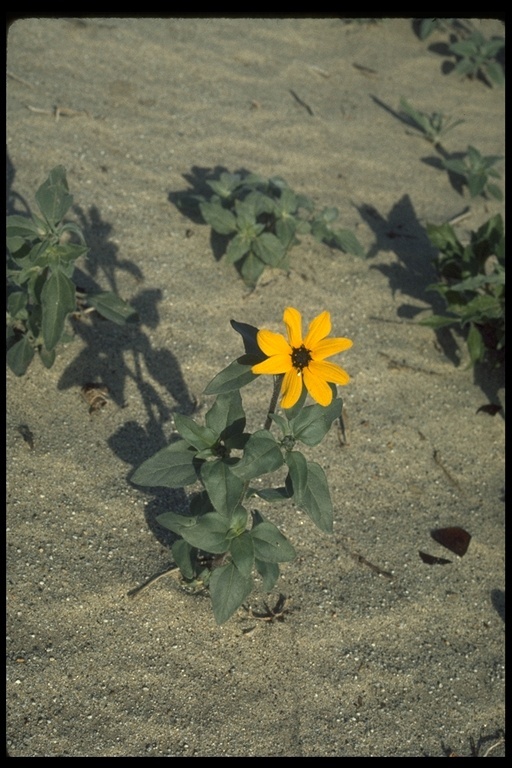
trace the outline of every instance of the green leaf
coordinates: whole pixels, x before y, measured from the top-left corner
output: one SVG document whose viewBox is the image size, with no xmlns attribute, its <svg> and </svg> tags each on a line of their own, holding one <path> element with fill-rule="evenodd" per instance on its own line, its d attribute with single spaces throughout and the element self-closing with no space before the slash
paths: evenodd
<svg viewBox="0 0 512 768">
<path fill-rule="evenodd" d="M 258 375 L 252 373 L 251 367 L 262 360 L 253 356 L 245 355 L 238 358 L 213 378 L 204 391 L 204 394 L 221 394 L 237 390 L 253 381 Z"/>
<path fill-rule="evenodd" d="M 56 356 L 56 350 L 49 351 L 43 346 L 39 348 L 39 355 L 44 366 L 49 369 L 53 366 Z"/>
<path fill-rule="evenodd" d="M 430 127 L 430 121 L 427 115 L 417 110 L 402 97 L 400 98 L 400 107 L 415 125 L 413 126 L 418 128 L 428 136 Z"/>
<path fill-rule="evenodd" d="M 505 78 L 503 69 L 500 63 L 496 61 L 492 61 L 487 63 L 486 68 L 486 74 L 488 75 L 492 82 L 499 86 L 503 86 L 505 82 Z"/>
<path fill-rule="evenodd" d="M 60 340 L 64 330 L 64 325 L 67 315 L 76 310 L 75 285 L 62 271 L 56 271 L 51 273 L 42 290 L 41 297 L 43 308 L 42 333 L 46 349 L 51 352 Z"/>
<path fill-rule="evenodd" d="M 231 471 L 243 480 L 248 480 L 273 471 L 279 468 L 284 462 L 281 451 L 274 437 L 266 430 L 260 430 L 253 433 L 247 441 L 242 459 L 236 465 L 232 467 Z"/>
<path fill-rule="evenodd" d="M 191 580 L 195 577 L 196 573 L 195 565 L 197 553 L 197 549 L 192 546 L 182 538 L 181 538 L 174 542 L 171 548 L 172 554 L 175 562 L 179 568 L 182 575 L 186 580 Z"/>
<path fill-rule="evenodd" d="M 52 227 L 55 227 L 62 219 L 73 203 L 73 197 L 68 191 L 68 186 L 66 178 L 66 169 L 62 166 L 56 166 L 50 173 L 48 178 L 41 186 L 36 193 L 35 197 L 41 211 Z"/>
<path fill-rule="evenodd" d="M 32 270 L 46 267 L 48 263 L 49 243 L 48 239 L 43 241 L 36 241 L 34 245 L 28 251 L 24 248 L 11 255 L 13 260 L 28 272 Z M 22 274 L 18 273 L 16 281 L 21 284 L 27 277 L 23 278 Z"/>
<path fill-rule="evenodd" d="M 33 347 L 25 335 L 21 339 L 8 348 L 7 355 L 7 362 L 9 367 L 16 376 L 20 376 L 24 375 L 34 355 L 35 351 Z"/>
<path fill-rule="evenodd" d="M 237 221 L 237 228 L 239 232 L 243 232 L 256 234 L 258 230 L 261 231 L 260 227 L 256 227 L 256 213 L 254 203 L 254 198 L 251 194 L 244 201 L 238 200 L 235 201 L 235 213 Z"/>
<path fill-rule="evenodd" d="M 449 49 L 451 52 L 464 57 L 469 57 L 473 55 L 477 52 L 477 49 L 473 38 L 469 38 L 471 39 L 465 40 L 457 41 L 451 44 Z"/>
<path fill-rule="evenodd" d="M 471 197 L 475 197 L 481 194 L 484 189 L 486 184 L 487 178 L 485 173 L 481 173 L 477 175 L 473 174 L 469 175 L 467 179 L 468 188 L 470 193 Z"/>
<path fill-rule="evenodd" d="M 252 249 L 255 255 L 264 263 L 277 268 L 285 255 L 285 248 L 277 236 L 269 232 L 264 232 L 255 239 L 252 244 Z"/>
<path fill-rule="evenodd" d="M 290 423 L 287 419 L 279 414 L 273 413 L 269 415 L 274 423 L 278 425 L 284 437 L 291 435 Z"/>
<path fill-rule="evenodd" d="M 454 253 L 460 256 L 462 255 L 463 249 L 452 226 L 447 223 L 440 225 L 434 225 L 427 222 L 427 234 L 433 246 L 442 252 L 450 253 Z"/>
<path fill-rule="evenodd" d="M 86 246 L 68 243 L 64 245 L 58 244 L 50 245 L 46 255 L 47 262 L 52 271 L 61 270 L 68 278 L 72 278 L 74 270 L 74 262 L 80 257 L 86 254 L 89 250 Z"/>
<path fill-rule="evenodd" d="M 176 413 L 175 418 L 175 425 L 178 432 L 184 440 L 199 451 L 212 447 L 218 442 L 218 435 L 211 429 L 207 427 L 199 425 L 189 416 L 180 413 Z"/>
<path fill-rule="evenodd" d="M 209 588 L 214 616 L 216 621 L 219 625 L 227 621 L 242 604 L 250 593 L 253 585 L 252 578 L 243 575 L 238 569 L 232 561 L 231 563 L 214 569 L 210 579 Z"/>
<path fill-rule="evenodd" d="M 272 591 L 279 577 L 280 571 L 278 563 L 267 562 L 255 559 L 255 566 L 263 581 L 263 588 L 268 592 Z"/>
<path fill-rule="evenodd" d="M 484 253 L 479 257 L 485 259 L 494 252 L 498 255 L 498 249 L 504 246 L 504 230 L 503 221 L 501 214 L 497 214 L 484 223 L 476 232 L 472 234 L 471 240 L 473 247 L 479 246 L 483 246 Z"/>
<path fill-rule="evenodd" d="M 208 186 L 218 195 L 223 198 L 229 198 L 232 193 L 240 183 L 242 177 L 238 174 L 232 174 L 224 171 L 220 176 L 220 180 L 213 180 L 207 181 Z"/>
<path fill-rule="evenodd" d="M 198 517 L 183 516 L 170 511 L 157 516 L 158 523 L 164 527 L 183 537 L 191 546 L 213 554 L 223 554 L 228 550 L 232 537 L 227 518 L 215 512 L 211 512 Z"/>
<path fill-rule="evenodd" d="M 491 319 L 496 319 L 501 317 L 503 313 L 503 309 L 498 299 L 492 295 L 483 294 L 476 296 L 467 303 L 464 307 L 460 309 L 461 321 L 464 322 L 473 321 L 480 322 Z"/>
<path fill-rule="evenodd" d="M 231 538 L 238 536 L 245 530 L 247 526 L 248 514 L 247 510 L 240 503 L 232 512 L 230 516 L 230 531 L 229 531 Z"/>
<path fill-rule="evenodd" d="M 6 223 L 6 236 L 8 240 L 11 238 L 17 237 L 31 241 L 37 238 L 43 238 L 47 233 L 40 228 L 33 220 L 19 215 L 7 216 Z"/>
<path fill-rule="evenodd" d="M 434 31 L 438 28 L 439 22 L 437 18 L 424 18 L 420 20 L 418 33 L 421 40 L 425 39 Z"/>
<path fill-rule="evenodd" d="M 236 218 L 232 212 L 226 209 L 218 202 L 202 202 L 199 206 L 204 219 L 214 230 L 220 234 L 227 235 L 236 232 L 237 229 Z"/>
<path fill-rule="evenodd" d="M 436 315 L 432 315 L 425 318 L 418 320 L 419 325 L 427 326 L 432 328 L 435 330 L 444 327 L 452 325 L 458 322 L 458 318 L 454 316 L 452 317 Z"/>
<path fill-rule="evenodd" d="M 361 257 L 365 257 L 365 251 L 354 234 L 350 230 L 342 229 L 332 230 L 333 239 L 336 245 L 345 252 Z"/>
<path fill-rule="evenodd" d="M 241 535 L 232 539 L 229 550 L 234 564 L 243 576 L 248 577 L 251 575 L 254 564 L 254 547 L 253 540 L 249 531 L 244 531 Z"/>
<path fill-rule="evenodd" d="M 244 491 L 244 482 L 232 473 L 227 462 L 219 460 L 204 463 L 201 468 L 200 473 L 201 480 L 207 492 L 211 502 L 216 511 L 229 518 L 231 514 L 241 502 Z"/>
<path fill-rule="evenodd" d="M 461 291 L 473 291 L 483 287 L 492 285 L 493 284 L 505 285 L 505 276 L 504 272 L 487 274 L 479 274 L 468 278 L 458 283 L 450 285 L 452 290 Z"/>
<path fill-rule="evenodd" d="M 30 242 L 24 238 L 16 236 L 6 237 L 6 245 L 8 253 L 8 263 L 13 261 L 17 264 L 22 264 L 30 251 Z"/>
<path fill-rule="evenodd" d="M 230 392 L 218 395 L 212 406 L 206 414 L 205 419 L 206 426 L 218 436 L 225 440 L 236 435 L 243 433 L 246 422 L 245 413 L 243 409 L 241 396 L 238 389 Z"/>
<path fill-rule="evenodd" d="M 232 264 L 240 260 L 250 249 L 251 245 L 251 241 L 241 234 L 237 234 L 229 243 L 225 253 L 225 257 L 228 263 Z"/>
<path fill-rule="evenodd" d="M 469 76 L 475 74 L 478 70 L 478 65 L 470 59 L 465 58 L 458 61 L 453 71 L 457 74 L 463 76 Z"/>
<path fill-rule="evenodd" d="M 293 499 L 302 499 L 304 493 L 306 489 L 308 480 L 308 466 L 306 458 L 299 451 L 291 451 L 286 453 L 285 459 L 289 469 L 289 473 L 288 477 L 291 484 Z"/>
<path fill-rule="evenodd" d="M 194 525 L 186 527 L 176 533 L 180 533 L 187 542 L 197 548 L 210 553 L 219 554 L 226 552 L 229 548 L 232 536 L 229 535 L 230 525 L 230 521 L 227 517 L 215 512 L 210 512 L 196 519 Z M 158 518 L 156 519 L 164 518 L 166 513 Z"/>
<path fill-rule="evenodd" d="M 284 213 L 293 214 L 297 210 L 298 204 L 298 199 L 294 192 L 288 187 L 282 190 L 280 198 L 276 202 L 275 206 L 280 213 Z"/>
<path fill-rule="evenodd" d="M 261 488 L 249 487 L 247 491 L 247 496 L 256 496 L 269 503 L 276 503 L 288 500 L 292 497 L 286 487 L 272 488 Z"/>
<path fill-rule="evenodd" d="M 323 531 L 328 533 L 332 532 L 333 524 L 333 512 L 331 499 L 325 474 L 322 468 L 316 462 L 307 462 L 308 475 L 307 476 L 307 485 L 301 495 L 294 494 L 294 502 L 301 509 L 306 512 L 317 526 Z"/>
<path fill-rule="evenodd" d="M 137 311 L 113 292 L 102 292 L 102 293 L 87 295 L 87 303 L 105 318 L 119 325 L 123 325 L 127 323 L 137 323 L 139 319 Z"/>
<path fill-rule="evenodd" d="M 334 420 L 341 415 L 342 405 L 342 399 L 334 397 L 329 406 L 323 406 L 316 404 L 305 407 L 290 423 L 293 436 L 298 440 L 309 446 L 315 446 L 321 442 L 329 430 Z"/>
<path fill-rule="evenodd" d="M 290 217 L 286 219 L 280 219 L 277 221 L 275 226 L 276 234 L 284 250 L 288 250 L 294 243 L 298 243 L 298 240 L 295 239 L 295 235 L 297 230 L 297 224 L 295 219 Z"/>
<path fill-rule="evenodd" d="M 79 226 L 73 222 L 67 222 L 60 227 L 60 233 L 71 232 L 76 235 L 79 240 L 80 240 L 81 244 L 85 246 L 85 241 L 83 233 Z"/>
<path fill-rule="evenodd" d="M 260 349 L 257 340 L 258 328 L 248 324 L 235 321 L 234 319 L 230 321 L 232 328 L 242 336 L 245 352 L 254 355 L 258 358 L 258 362 L 266 358 Z"/>
<path fill-rule="evenodd" d="M 296 553 L 293 547 L 283 534 L 279 531 L 277 527 L 268 521 L 258 522 L 251 530 L 250 533 L 253 541 L 255 558 L 260 561 L 277 563 L 282 562 L 288 562 L 292 560 L 296 557 Z"/>
<path fill-rule="evenodd" d="M 489 184 L 487 185 L 486 190 L 490 195 L 496 199 L 496 200 L 501 201 L 503 200 L 503 194 L 501 188 L 495 184 Z"/>
<path fill-rule="evenodd" d="M 15 289 L 9 292 L 7 303 L 7 310 L 12 318 L 25 319 L 27 318 L 27 305 L 28 295 L 22 290 Z"/>
<path fill-rule="evenodd" d="M 168 511 L 157 516 L 156 519 L 159 524 L 164 527 L 181 536 L 189 529 L 193 527 L 197 524 L 197 517 L 191 516 L 187 516 Z"/>
<path fill-rule="evenodd" d="M 193 483 L 197 480 L 196 470 L 194 464 L 194 451 L 189 448 L 184 440 L 179 440 L 162 449 L 147 460 L 136 470 L 131 479 L 133 483 L 141 486 L 178 488 Z"/>
<path fill-rule="evenodd" d="M 265 263 L 251 250 L 244 257 L 240 267 L 240 273 L 247 286 L 254 287 L 265 269 Z"/>
<path fill-rule="evenodd" d="M 499 38 L 486 41 L 484 48 L 485 54 L 488 57 L 494 57 L 505 47 L 505 43 L 504 38 Z"/>
</svg>

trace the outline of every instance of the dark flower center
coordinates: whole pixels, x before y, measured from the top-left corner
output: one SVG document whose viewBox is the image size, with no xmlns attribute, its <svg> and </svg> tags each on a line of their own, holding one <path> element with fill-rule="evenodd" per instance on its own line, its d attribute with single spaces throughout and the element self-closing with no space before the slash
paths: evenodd
<svg viewBox="0 0 512 768">
<path fill-rule="evenodd" d="M 303 368 L 308 367 L 309 363 L 312 359 L 310 352 L 303 344 L 298 348 L 292 348 L 293 350 L 291 356 L 292 363 L 293 367 L 297 369 L 299 373 L 302 372 Z"/>
</svg>

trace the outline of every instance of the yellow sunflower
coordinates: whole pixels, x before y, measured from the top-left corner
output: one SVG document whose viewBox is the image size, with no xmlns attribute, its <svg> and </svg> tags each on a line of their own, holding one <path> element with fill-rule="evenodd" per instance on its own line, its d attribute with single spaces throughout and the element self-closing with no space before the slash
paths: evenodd
<svg viewBox="0 0 512 768">
<path fill-rule="evenodd" d="M 294 308 L 289 307 L 284 310 L 283 320 L 287 329 L 288 341 L 283 335 L 264 329 L 257 331 L 257 343 L 267 359 L 253 366 L 251 371 L 256 374 L 284 374 L 281 389 L 281 407 L 290 408 L 295 405 L 301 396 L 303 381 L 312 398 L 324 407 L 332 402 L 332 392 L 328 382 L 345 386 L 350 380 L 349 375 L 339 366 L 330 362 L 324 362 L 326 358 L 348 349 L 352 346 L 352 341 L 347 338 L 326 338 L 331 330 L 330 312 L 325 311 L 320 314 L 310 323 L 306 337 L 302 339 L 302 321 L 300 312 Z"/>
</svg>

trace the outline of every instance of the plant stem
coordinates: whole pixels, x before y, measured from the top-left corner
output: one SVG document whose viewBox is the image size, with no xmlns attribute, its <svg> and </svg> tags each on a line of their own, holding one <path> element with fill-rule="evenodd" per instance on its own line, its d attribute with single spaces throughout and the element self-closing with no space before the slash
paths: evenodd
<svg viewBox="0 0 512 768">
<path fill-rule="evenodd" d="M 271 417 L 274 412 L 276 407 L 281 385 L 282 374 L 274 376 L 274 387 L 269 406 L 266 420 L 263 428 L 269 431 L 272 423 L 272 419 Z"/>
</svg>

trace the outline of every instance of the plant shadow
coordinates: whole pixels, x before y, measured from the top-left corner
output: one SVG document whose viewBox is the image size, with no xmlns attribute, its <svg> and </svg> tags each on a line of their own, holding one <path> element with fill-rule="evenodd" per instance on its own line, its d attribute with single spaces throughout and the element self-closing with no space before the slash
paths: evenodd
<svg viewBox="0 0 512 768">
<path fill-rule="evenodd" d="M 32 214 L 30 206 L 26 199 L 14 189 L 14 181 L 16 174 L 15 167 L 10 158 L 8 151 L 6 150 L 6 216 L 17 215 L 31 217 Z"/>
<path fill-rule="evenodd" d="M 126 407 L 125 390 L 128 380 L 135 382 L 147 415 L 145 428 L 132 422 L 125 424 L 108 442 L 115 454 L 134 467 L 165 444 L 164 426 L 170 419 L 173 412 L 192 413 L 196 407 L 196 402 L 189 392 L 178 362 L 170 350 L 154 348 L 144 328 L 155 329 L 159 322 L 158 304 L 162 299 L 162 291 L 156 287 L 139 291 L 130 302 L 139 315 L 140 323 L 120 326 L 102 318 L 98 313 L 69 318 L 74 332 L 86 345 L 63 372 L 58 383 L 60 391 L 89 383 L 100 383 L 108 387 L 110 399 L 120 408 Z M 136 263 L 118 259 L 118 247 L 108 239 L 113 227 L 103 219 L 94 205 L 86 214 L 79 206 L 75 209 L 90 252 L 82 267 L 75 270 L 74 280 L 86 293 L 102 291 L 97 279 L 105 280 L 112 291 L 117 292 L 117 275 L 120 269 L 141 282 L 144 276 Z M 174 404 L 169 405 L 159 389 L 169 395 Z"/>
</svg>

